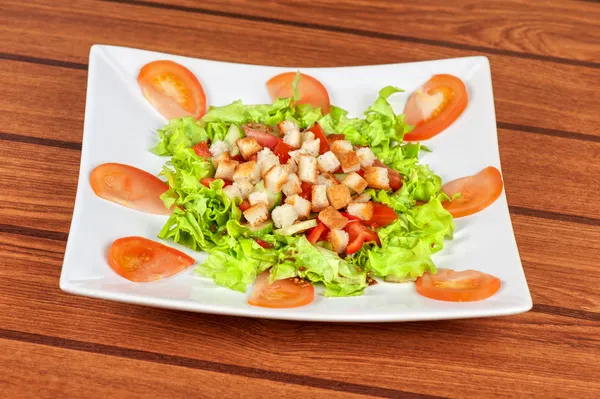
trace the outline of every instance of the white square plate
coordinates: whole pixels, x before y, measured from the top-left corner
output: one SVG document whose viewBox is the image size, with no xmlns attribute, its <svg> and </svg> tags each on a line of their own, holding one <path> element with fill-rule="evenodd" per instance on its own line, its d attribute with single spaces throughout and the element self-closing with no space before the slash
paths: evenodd
<svg viewBox="0 0 600 399">
<path fill-rule="evenodd" d="M 136 235 L 154 239 L 167 218 L 136 212 L 96 197 L 89 184 L 89 175 L 93 168 L 105 162 L 127 163 L 157 175 L 166 159 L 148 152 L 159 140 L 155 130 L 167 122 L 143 97 L 136 80 L 139 69 L 148 62 L 160 59 L 173 60 L 186 66 L 200 79 L 210 105 L 224 105 L 241 98 L 246 104 L 270 102 L 264 84 L 274 74 L 298 69 L 225 63 L 126 48 L 94 45 L 90 57 L 81 167 L 75 206 L 60 282 L 61 289 L 70 293 L 130 303 L 208 313 L 296 320 L 364 322 L 430 320 L 507 315 L 528 311 L 532 304 L 513 233 L 505 193 L 482 213 L 456 220 L 455 240 L 446 241 L 445 249 L 434 256 L 435 265 L 459 270 L 476 269 L 498 277 L 504 282 L 499 292 L 489 299 L 472 303 L 449 303 L 432 300 L 418 295 L 413 284 L 379 284 L 368 288 L 363 296 L 346 298 L 326 298 L 319 293 L 312 304 L 301 308 L 277 310 L 249 306 L 246 300 L 251 288 L 244 294 L 217 286 L 212 281 L 195 276 L 192 268 L 171 278 L 147 284 L 132 283 L 118 276 L 107 264 L 106 253 L 111 243 L 117 238 Z M 334 68 L 301 68 L 327 86 L 332 103 L 348 110 L 354 116 L 360 115 L 376 97 L 379 90 L 386 85 L 395 85 L 410 92 L 437 73 L 450 73 L 459 77 L 467 84 L 470 101 L 465 111 L 450 128 L 426 143 L 434 152 L 422 154 L 421 162 L 429 164 L 445 181 L 473 174 L 490 165 L 500 168 L 495 116 L 489 61 L 484 56 L 414 63 Z M 390 100 L 396 111 L 402 110 L 407 94 L 393 96 Z M 199 261 L 204 261 L 206 255 L 174 245 Z"/>
</svg>

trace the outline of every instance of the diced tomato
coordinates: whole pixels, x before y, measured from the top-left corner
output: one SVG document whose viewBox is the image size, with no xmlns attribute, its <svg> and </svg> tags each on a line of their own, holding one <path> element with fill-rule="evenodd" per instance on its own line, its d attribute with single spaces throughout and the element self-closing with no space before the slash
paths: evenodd
<svg viewBox="0 0 600 399">
<path fill-rule="evenodd" d="M 457 193 L 461 193 L 461 197 L 451 202 L 447 201 L 443 203 L 444 207 L 456 218 L 470 215 L 478 212 L 484 209 L 493 203 L 500 195 L 503 189 L 503 184 L 500 172 L 494 167 L 491 166 L 486 168 L 474 175 L 457 179 L 444 184 L 442 190 L 450 197 Z"/>
<path fill-rule="evenodd" d="M 329 146 L 331 146 L 332 145 L 334 141 L 341 140 L 345 140 L 345 135 L 341 134 L 331 134 L 327 136 L 327 141 Z"/>
<path fill-rule="evenodd" d="M 105 163 L 95 168 L 90 175 L 90 184 L 95 194 L 102 198 L 132 209 L 153 214 L 169 215 L 173 209 L 167 209 L 159 196 L 169 189 L 168 185 L 155 176 L 145 171 L 128 165 L 115 163 Z"/>
<path fill-rule="evenodd" d="M 262 247 L 262 248 L 269 249 L 273 248 L 273 244 L 269 243 L 266 242 L 257 238 L 255 238 L 256 243 Z"/>
<path fill-rule="evenodd" d="M 312 195 L 312 184 L 306 182 L 302 182 L 301 185 L 302 192 L 299 195 L 309 201 L 311 201 Z"/>
<path fill-rule="evenodd" d="M 245 135 L 250 137 L 254 137 L 261 146 L 270 148 L 272 151 L 281 140 L 280 138 L 274 135 L 269 132 L 261 125 L 252 124 L 248 124 L 243 126 L 243 128 Z"/>
<path fill-rule="evenodd" d="M 251 207 L 251 205 L 248 200 L 245 200 L 240 203 L 239 208 L 243 211 L 245 211 Z"/>
<path fill-rule="evenodd" d="M 210 151 L 209 152 L 209 147 L 208 142 L 204 141 L 201 141 L 192 147 L 195 153 L 199 156 L 207 159 L 212 157 L 212 155 Z"/>
<path fill-rule="evenodd" d="M 257 154 L 254 154 L 252 155 L 248 158 L 248 161 L 257 161 Z"/>
<path fill-rule="evenodd" d="M 319 222 L 317 226 L 313 228 L 308 232 L 307 237 L 308 241 L 313 245 L 326 235 L 329 229 L 328 229 L 326 225 L 321 222 Z"/>
<path fill-rule="evenodd" d="M 329 142 L 328 144 L 328 139 L 324 132 L 318 123 L 315 123 L 311 128 L 307 129 L 307 131 L 311 131 L 315 136 L 315 138 L 320 140 L 320 145 L 319 154 L 323 154 L 329 151 L 330 147 Z"/>
<path fill-rule="evenodd" d="M 209 188 L 210 188 L 210 184 L 217 179 L 213 178 L 204 178 L 200 180 L 201 184 Z M 222 187 L 226 187 L 232 184 L 232 182 L 230 181 L 224 180 L 224 186 Z"/>
<path fill-rule="evenodd" d="M 314 288 L 311 283 L 300 279 L 290 279 L 277 280 L 270 285 L 268 282 L 269 271 L 265 271 L 259 275 L 255 283 L 254 288 L 248 302 L 250 305 L 270 308 L 293 308 L 303 306 L 311 303 L 314 299 Z"/>
<path fill-rule="evenodd" d="M 443 301 L 458 302 L 466 302 L 483 300 L 495 294 L 501 288 L 501 281 L 497 278 L 491 275 L 474 270 L 458 271 L 447 269 L 438 269 L 436 274 L 427 273 L 416 280 L 416 289 L 419 294 L 429 298 Z"/>
<path fill-rule="evenodd" d="M 349 235 L 349 244 L 346 250 L 346 254 L 352 254 L 360 250 L 365 242 L 374 242 L 378 245 L 380 245 L 380 241 L 376 232 L 368 228 L 359 222 L 351 222 L 346 225 L 345 230 Z"/>
<path fill-rule="evenodd" d="M 315 107 L 320 107 L 324 115 L 330 112 L 330 103 L 329 96 L 326 89 L 317 79 L 305 74 L 301 74 L 300 80 L 298 84 L 298 89 L 300 96 L 297 102 L 299 104 L 309 104 Z M 275 76 L 267 81 L 266 86 L 272 101 L 274 101 L 278 98 L 285 98 L 294 96 L 292 85 L 296 76 L 296 72 L 287 72 Z"/>
<path fill-rule="evenodd" d="M 281 164 L 283 164 L 287 163 L 290 158 L 289 152 L 294 150 L 296 149 L 286 143 L 282 140 L 280 140 L 277 144 L 273 150 L 274 154 L 278 156 Z"/>
<path fill-rule="evenodd" d="M 206 97 L 204 92 L 202 86 L 194 74 L 185 67 L 175 62 L 163 60 L 151 62 L 142 67 L 138 76 L 137 80 L 146 99 L 164 116 L 168 119 L 176 118 L 190 115 L 197 119 L 201 117 L 204 113 L 206 108 Z"/>
<path fill-rule="evenodd" d="M 194 264 L 194 259 L 177 250 L 157 242 L 141 237 L 127 237 L 118 239 L 111 245 L 108 256 L 108 261 L 111 268 L 119 275 L 133 282 L 149 282 L 169 277 L 181 271 Z"/>
<path fill-rule="evenodd" d="M 390 207 L 384 204 L 373 202 L 373 214 L 372 218 L 368 220 L 363 222 L 366 225 L 374 228 L 383 227 L 387 226 L 399 218 L 394 210 Z"/>
<path fill-rule="evenodd" d="M 399 172 L 394 169 L 391 168 L 380 161 L 380 160 L 376 159 L 374 162 L 374 166 L 387 168 L 386 169 L 388 170 L 388 175 L 390 187 L 395 191 L 399 190 L 402 186 L 402 177 Z"/>
<path fill-rule="evenodd" d="M 231 157 L 232 160 L 240 162 L 245 162 L 245 161 L 242 155 L 241 154 L 237 154 L 237 155 Z"/>
<path fill-rule="evenodd" d="M 466 107 L 468 102 L 468 94 L 464 82 L 460 79 L 452 75 L 446 74 L 435 75 L 420 88 L 413 93 L 408 100 L 404 111 L 406 124 L 415 126 L 413 130 L 404 136 L 404 140 L 411 141 L 426 140 L 440 133 L 454 122 L 462 113 Z"/>
</svg>

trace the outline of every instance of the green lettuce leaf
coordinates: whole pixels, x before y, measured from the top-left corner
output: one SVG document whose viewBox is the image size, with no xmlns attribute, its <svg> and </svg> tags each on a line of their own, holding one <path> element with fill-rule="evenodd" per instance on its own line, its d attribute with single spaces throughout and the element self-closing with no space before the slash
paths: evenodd
<svg viewBox="0 0 600 399">
<path fill-rule="evenodd" d="M 201 141 L 207 140 L 209 136 L 206 130 L 195 121 L 193 117 L 189 116 L 170 120 L 168 124 L 162 128 L 158 130 L 160 141 L 151 151 L 156 154 L 163 156 L 175 154 L 179 150 L 191 147 Z"/>
</svg>

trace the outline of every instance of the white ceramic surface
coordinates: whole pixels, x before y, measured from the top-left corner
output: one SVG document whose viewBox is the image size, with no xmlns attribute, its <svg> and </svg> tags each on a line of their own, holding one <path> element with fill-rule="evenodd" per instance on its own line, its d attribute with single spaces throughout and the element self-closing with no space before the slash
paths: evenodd
<svg viewBox="0 0 600 399">
<path fill-rule="evenodd" d="M 143 97 L 136 81 L 139 69 L 148 62 L 160 59 L 174 60 L 186 66 L 200 79 L 210 105 L 223 105 L 240 98 L 247 103 L 270 102 L 264 84 L 268 78 L 278 73 L 298 69 L 224 63 L 119 47 L 94 45 L 90 55 L 82 155 L 76 202 L 60 282 L 61 289 L 70 293 L 143 305 L 219 314 L 296 320 L 365 322 L 449 319 L 506 315 L 524 312 L 531 308 L 532 302 L 517 249 L 504 192 L 497 201 L 484 211 L 472 216 L 456 220 L 455 240 L 446 241 L 445 249 L 434 256 L 435 265 L 459 270 L 476 269 L 499 277 L 503 284 L 498 293 L 485 301 L 470 303 L 446 303 L 425 298 L 417 294 L 413 284 L 379 284 L 368 288 L 363 296 L 346 298 L 324 298 L 319 291 L 313 304 L 296 309 L 278 310 L 249 306 L 246 300 L 251 288 L 244 294 L 216 286 L 212 281 L 194 276 L 191 269 L 169 279 L 146 284 L 132 283 L 115 274 L 106 262 L 106 252 L 116 238 L 134 235 L 155 239 L 167 217 L 149 215 L 128 209 L 96 197 L 89 184 L 89 175 L 93 168 L 105 162 L 127 163 L 157 175 L 166 159 L 155 155 L 148 151 L 158 140 L 155 130 L 167 122 Z M 387 85 L 395 85 L 410 92 L 437 73 L 451 73 L 463 79 L 469 91 L 469 105 L 457 121 L 443 133 L 425 143 L 434 151 L 422 154 L 421 162 L 429 164 L 445 181 L 473 174 L 490 165 L 500 168 L 500 164 L 489 60 L 485 57 L 462 58 L 402 64 L 334 68 L 301 68 L 319 80 L 328 88 L 332 103 L 349 110 L 352 115 L 360 115 L 376 97 L 379 89 Z M 398 113 L 402 109 L 408 94 L 396 94 L 390 101 Z M 202 262 L 206 255 L 169 243 Z"/>
</svg>

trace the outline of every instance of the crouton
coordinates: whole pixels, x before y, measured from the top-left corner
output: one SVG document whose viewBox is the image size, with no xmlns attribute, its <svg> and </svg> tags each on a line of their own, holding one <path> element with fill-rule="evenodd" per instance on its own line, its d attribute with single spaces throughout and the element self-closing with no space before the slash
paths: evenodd
<svg viewBox="0 0 600 399">
<path fill-rule="evenodd" d="M 232 159 L 230 153 L 227 151 L 224 152 L 218 156 L 211 159 L 214 167 L 217 168 L 219 163 L 222 161 L 226 160 L 230 160 Z"/>
<path fill-rule="evenodd" d="M 301 155 L 310 155 L 306 149 L 302 148 L 299 148 L 301 149 L 291 151 L 288 153 L 290 157 L 294 162 L 299 163 L 299 159 Z"/>
<path fill-rule="evenodd" d="M 358 196 L 354 198 L 352 202 L 355 203 L 365 203 L 371 200 L 371 195 L 368 193 L 363 193 Z"/>
<path fill-rule="evenodd" d="M 248 198 L 249 194 L 253 191 L 254 186 L 250 181 L 246 180 L 243 180 L 238 182 L 234 182 L 232 185 L 237 187 L 239 190 L 241 194 L 241 198 L 244 199 Z"/>
<path fill-rule="evenodd" d="M 301 141 L 302 139 L 300 131 L 296 123 L 287 120 L 282 122 L 278 125 L 280 132 L 284 134 L 283 141 L 287 144 L 295 148 L 299 148 L 301 145 Z"/>
<path fill-rule="evenodd" d="M 264 178 L 264 176 L 273 166 L 281 164 L 280 163 L 279 157 L 272 152 L 270 148 L 265 148 L 257 153 L 257 164 L 260 169 L 260 176 Z"/>
<path fill-rule="evenodd" d="M 225 194 L 231 199 L 238 198 L 242 198 L 242 195 L 238 187 L 232 185 L 228 185 L 230 186 L 227 186 L 222 189 Z"/>
<path fill-rule="evenodd" d="M 248 161 L 237 166 L 236 170 L 233 177 L 233 180 L 236 181 L 249 180 L 252 184 L 256 184 L 260 179 L 260 171 L 256 162 L 257 161 Z"/>
<path fill-rule="evenodd" d="M 367 182 L 369 187 L 380 189 L 389 190 L 389 181 L 388 172 L 387 168 L 370 166 L 365 168 L 364 178 Z"/>
<path fill-rule="evenodd" d="M 344 228 L 348 224 L 348 219 L 341 214 L 341 213 L 331 206 L 328 206 L 319 213 L 318 218 L 321 222 L 327 226 L 331 230 Z"/>
<path fill-rule="evenodd" d="M 290 173 L 288 176 L 287 182 L 283 185 L 282 190 L 286 197 L 290 197 L 300 193 L 302 192 L 301 183 L 298 177 L 295 173 Z"/>
<path fill-rule="evenodd" d="M 298 176 L 301 181 L 313 184 L 315 184 L 317 180 L 317 159 L 313 156 L 304 154 L 300 156 L 298 164 Z"/>
<path fill-rule="evenodd" d="M 271 168 L 265 175 L 264 180 L 266 189 L 272 192 L 277 193 L 281 191 L 283 186 L 287 180 L 289 175 L 287 171 L 284 167 L 280 165 L 276 165 Z"/>
<path fill-rule="evenodd" d="M 321 184 L 326 186 L 329 187 L 334 185 L 339 184 L 339 181 L 333 174 L 329 173 L 322 173 L 318 175 L 317 180 L 317 184 Z"/>
<path fill-rule="evenodd" d="M 209 150 L 213 157 L 213 158 L 217 158 L 225 152 L 229 152 L 230 150 L 229 144 L 227 142 L 220 140 L 215 140 L 210 147 Z"/>
<path fill-rule="evenodd" d="M 264 204 L 268 206 L 268 197 L 266 192 L 264 191 L 257 191 L 249 194 L 248 200 L 249 200 L 251 206 L 257 205 L 258 204 Z"/>
<path fill-rule="evenodd" d="M 256 138 L 250 136 L 246 136 L 248 137 L 241 138 L 236 141 L 236 144 L 240 152 L 244 159 L 249 159 L 253 155 L 257 153 L 262 150 L 262 146 L 257 142 Z"/>
<path fill-rule="evenodd" d="M 311 131 L 305 131 L 303 132 L 302 133 L 302 143 L 306 142 L 307 141 L 315 139 L 315 136 L 313 132 Z"/>
<path fill-rule="evenodd" d="M 368 166 L 372 166 L 374 162 L 376 159 L 376 157 L 371 148 L 367 147 L 363 147 L 356 150 L 356 153 L 359 159 L 362 168 L 363 167 L 364 168 Z"/>
<path fill-rule="evenodd" d="M 310 214 L 312 208 L 311 206 L 311 202 L 300 196 L 296 194 L 295 195 L 287 197 L 285 203 L 294 206 L 298 215 L 298 219 L 303 219 L 307 218 Z"/>
<path fill-rule="evenodd" d="M 330 204 L 332 206 L 336 209 L 340 209 L 346 207 L 350 203 L 352 199 L 350 195 L 350 192 L 347 186 L 341 184 L 333 186 L 327 188 L 327 197 Z"/>
<path fill-rule="evenodd" d="M 349 235 L 346 231 L 339 229 L 332 229 L 328 234 L 328 240 L 331 244 L 333 250 L 339 254 L 344 252 L 346 250 L 349 240 Z"/>
<path fill-rule="evenodd" d="M 217 179 L 229 180 L 233 180 L 235 172 L 239 162 L 231 160 L 224 160 L 219 162 L 214 178 Z"/>
<path fill-rule="evenodd" d="M 327 187 L 324 185 L 317 185 L 312 186 L 311 198 L 312 200 L 312 209 L 314 212 L 318 212 L 324 209 L 329 206 L 329 202 L 327 198 Z"/>
<path fill-rule="evenodd" d="M 260 203 L 251 207 L 242 213 L 247 220 L 253 227 L 265 221 L 269 218 L 269 214 L 268 207 L 264 203 Z"/>
<path fill-rule="evenodd" d="M 361 177 L 358 173 L 352 172 L 346 176 L 342 182 L 342 184 L 346 185 L 350 190 L 358 194 L 360 194 L 364 191 L 368 184 L 366 180 Z"/>
<path fill-rule="evenodd" d="M 331 150 L 317 157 L 319 170 L 322 172 L 334 172 L 340 167 L 340 163 L 337 157 Z"/>
<path fill-rule="evenodd" d="M 282 165 L 288 172 L 290 174 L 295 173 L 293 174 L 297 174 L 298 170 L 298 166 L 296 161 L 294 159 L 290 158 L 286 163 Z"/>
<path fill-rule="evenodd" d="M 347 140 L 336 140 L 331 144 L 330 148 L 333 153 L 339 158 L 342 154 L 352 151 L 353 151 L 353 147 L 351 143 Z"/>
<path fill-rule="evenodd" d="M 319 155 L 320 145 L 320 139 L 315 139 L 311 140 L 308 140 L 303 142 L 301 148 L 306 150 L 309 154 L 316 157 Z"/>
<path fill-rule="evenodd" d="M 285 204 L 275 208 L 272 212 L 272 218 L 274 223 L 277 228 L 283 228 L 291 226 L 298 219 L 298 214 L 294 206 L 289 204 Z"/>
<path fill-rule="evenodd" d="M 347 206 L 347 210 L 350 215 L 355 216 L 363 220 L 369 220 L 373 217 L 374 209 L 373 203 L 370 201 L 365 203 L 352 203 Z"/>
<path fill-rule="evenodd" d="M 341 155 L 339 158 L 343 172 L 346 173 L 356 172 L 360 170 L 360 161 L 355 152 L 354 151 L 350 151 Z"/>
</svg>

